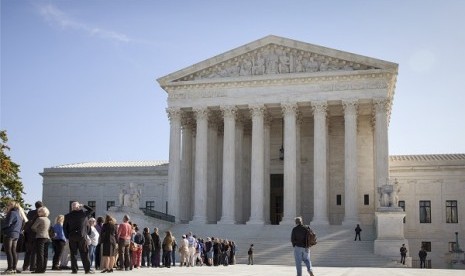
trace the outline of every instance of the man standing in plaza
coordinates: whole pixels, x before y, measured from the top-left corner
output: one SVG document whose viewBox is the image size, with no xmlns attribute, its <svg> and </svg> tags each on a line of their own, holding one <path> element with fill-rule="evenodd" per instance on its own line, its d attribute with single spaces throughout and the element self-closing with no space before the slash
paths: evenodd
<svg viewBox="0 0 465 276">
<path fill-rule="evenodd" d="M 426 268 L 426 261 L 427 253 L 424 247 L 421 247 L 421 250 L 419 252 L 420 264 L 420 268 Z"/>
<path fill-rule="evenodd" d="M 72 273 L 76 275 L 78 268 L 76 257 L 77 251 L 79 250 L 80 255 L 84 269 L 86 274 L 93 274 L 94 272 L 90 270 L 90 263 L 88 251 L 86 243 L 86 237 L 90 232 L 90 228 L 87 220 L 91 217 L 94 212 L 93 209 L 85 205 L 83 205 L 78 202 L 73 202 L 71 205 L 71 212 L 65 215 L 63 229 L 66 238 L 69 242 L 70 253 L 71 257 L 71 263 Z M 86 211 L 82 210 L 83 207 Z"/>
<path fill-rule="evenodd" d="M 307 272 L 308 272 L 310 276 L 313 276 L 310 254 L 310 249 L 307 243 L 307 237 L 309 230 L 304 226 L 302 221 L 302 217 L 296 217 L 295 220 L 296 226 L 293 228 L 291 236 L 291 242 L 294 249 L 294 255 L 296 268 L 297 272 L 297 276 L 302 276 L 302 261 L 304 262 L 307 268 Z"/>
<path fill-rule="evenodd" d="M 405 261 L 407 253 L 407 247 L 406 249 L 405 244 L 402 244 L 401 248 L 400 249 L 401 259 L 401 263 L 405 265 Z"/>
</svg>

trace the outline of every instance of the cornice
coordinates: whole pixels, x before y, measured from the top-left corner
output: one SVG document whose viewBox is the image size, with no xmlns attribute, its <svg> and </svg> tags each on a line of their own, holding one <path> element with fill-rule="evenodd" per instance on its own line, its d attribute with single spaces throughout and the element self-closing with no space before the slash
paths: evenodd
<svg viewBox="0 0 465 276">
<path fill-rule="evenodd" d="M 249 87 L 266 87 L 290 85 L 297 85 L 320 84 L 327 82 L 336 82 L 332 84 L 326 84 L 326 87 L 322 87 L 322 90 L 332 90 L 371 89 L 385 89 L 394 90 L 392 82 L 394 74 L 385 70 L 374 69 L 361 72 L 330 72 L 314 73 L 310 75 L 295 74 L 277 75 L 273 75 L 273 79 L 268 76 L 262 76 L 242 78 L 241 77 L 235 78 L 205 80 L 170 83 L 163 87 L 168 93 L 175 92 L 181 90 L 194 90 L 219 89 Z M 356 81 L 366 81 L 369 80 L 379 80 L 373 84 L 369 84 L 363 85 Z"/>
</svg>

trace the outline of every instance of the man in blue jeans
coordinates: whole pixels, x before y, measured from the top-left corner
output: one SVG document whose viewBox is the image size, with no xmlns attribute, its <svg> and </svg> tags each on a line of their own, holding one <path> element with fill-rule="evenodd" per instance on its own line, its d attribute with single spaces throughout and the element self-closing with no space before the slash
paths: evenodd
<svg viewBox="0 0 465 276">
<path fill-rule="evenodd" d="M 297 273 L 297 276 L 302 276 L 302 261 L 304 262 L 307 268 L 307 272 L 308 272 L 310 276 L 314 276 L 312 269 L 310 255 L 310 249 L 307 243 L 307 232 L 308 232 L 307 228 L 303 225 L 301 217 L 296 217 L 295 220 L 296 226 L 293 228 L 291 236 L 291 241 L 294 248 L 294 255 Z"/>
</svg>

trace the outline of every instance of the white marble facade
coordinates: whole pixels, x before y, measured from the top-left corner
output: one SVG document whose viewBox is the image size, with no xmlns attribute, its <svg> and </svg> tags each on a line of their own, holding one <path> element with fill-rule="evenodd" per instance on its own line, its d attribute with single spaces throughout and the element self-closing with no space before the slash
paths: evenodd
<svg viewBox="0 0 465 276">
<path fill-rule="evenodd" d="M 317 224 L 337 224 L 372 223 L 377 202 L 376 187 L 385 183 L 388 176 L 388 122 L 397 74 L 397 64 L 279 37 L 268 36 L 158 79 L 159 84 L 168 94 L 168 114 L 170 121 L 170 158 L 168 200 L 171 212 L 180 222 L 201 223 L 293 224 L 294 216 L 302 214 L 305 220 Z M 281 175 L 282 181 L 271 183 L 275 175 Z M 280 147 L 284 147 L 283 160 L 279 157 Z M 369 203 L 365 205 L 363 199 L 367 194 Z M 271 191 L 276 184 L 279 189 Z"/>
</svg>

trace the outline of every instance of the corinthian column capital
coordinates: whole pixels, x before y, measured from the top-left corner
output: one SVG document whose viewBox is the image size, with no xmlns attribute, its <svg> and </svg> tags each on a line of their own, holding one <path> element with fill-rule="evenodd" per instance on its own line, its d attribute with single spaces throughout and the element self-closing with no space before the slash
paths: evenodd
<svg viewBox="0 0 465 276">
<path fill-rule="evenodd" d="M 264 105 L 260 104 L 256 104 L 258 105 L 251 105 L 249 106 L 251 113 L 252 117 L 263 117 L 264 114 L 266 109 Z"/>
<path fill-rule="evenodd" d="M 389 111 L 390 105 L 390 100 L 386 98 L 375 98 L 373 101 L 374 106 L 374 110 L 376 113 L 380 113 L 382 112 L 386 113 Z"/>
<path fill-rule="evenodd" d="M 170 121 L 176 120 L 180 120 L 181 118 L 182 113 L 180 109 L 181 108 L 169 107 L 171 108 L 166 108 L 166 110 L 168 117 Z"/>
<path fill-rule="evenodd" d="M 358 110 L 358 100 L 354 99 L 349 99 L 351 100 L 343 100 L 342 103 L 345 114 L 346 115 L 356 115 Z"/>
<path fill-rule="evenodd" d="M 321 114 L 322 115 L 326 116 L 327 112 L 327 106 L 328 106 L 326 101 L 316 101 L 311 103 L 313 115 Z"/>
<path fill-rule="evenodd" d="M 237 110 L 238 110 L 237 106 L 231 105 L 227 105 L 229 106 L 220 106 L 220 108 L 224 118 L 236 118 Z"/>
<path fill-rule="evenodd" d="M 282 112 L 283 116 L 290 115 L 295 115 L 297 113 L 298 109 L 298 107 L 296 103 L 283 103 L 281 104 Z"/>
<path fill-rule="evenodd" d="M 204 107 L 197 107 L 193 108 L 193 109 L 196 119 L 208 119 L 209 112 L 208 108 L 203 106 Z"/>
</svg>

